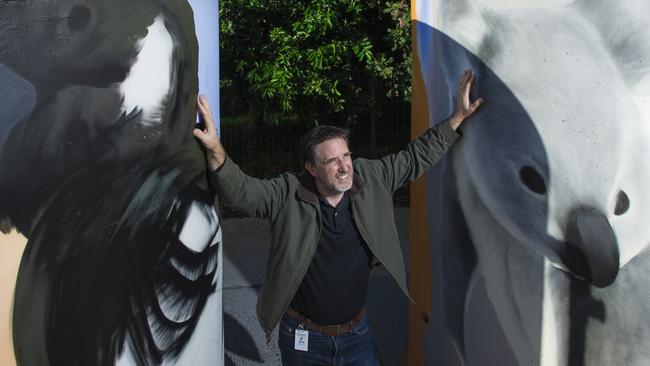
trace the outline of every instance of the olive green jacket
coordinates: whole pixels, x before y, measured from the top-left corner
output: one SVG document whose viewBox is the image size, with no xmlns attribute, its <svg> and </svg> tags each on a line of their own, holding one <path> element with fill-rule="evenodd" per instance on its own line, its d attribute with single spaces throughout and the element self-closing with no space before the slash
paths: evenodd
<svg viewBox="0 0 650 366">
<path fill-rule="evenodd" d="M 210 175 L 211 183 L 226 204 L 244 211 L 253 216 L 269 218 L 271 226 L 271 239 L 265 281 L 257 302 L 257 317 L 268 338 L 291 302 L 310 264 L 318 243 L 321 230 L 321 212 L 314 181 L 307 173 L 297 174 L 286 173 L 271 179 L 257 179 L 244 174 L 232 160 L 226 158 L 224 164 Z M 409 144 L 404 150 L 377 160 L 357 159 L 353 161 L 353 184 L 349 194 L 352 210 L 352 216 L 362 236 L 374 256 L 375 261 L 381 263 L 396 281 L 407 296 L 406 273 L 394 218 L 392 196 L 396 189 L 420 176 L 438 161 L 459 136 L 446 121 L 428 130 Z"/>
</svg>

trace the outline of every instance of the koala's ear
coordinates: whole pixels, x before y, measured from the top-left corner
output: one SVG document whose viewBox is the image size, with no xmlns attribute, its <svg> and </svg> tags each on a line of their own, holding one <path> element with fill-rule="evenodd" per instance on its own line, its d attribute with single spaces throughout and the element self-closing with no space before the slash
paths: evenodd
<svg viewBox="0 0 650 366">
<path fill-rule="evenodd" d="M 432 0 L 427 2 L 427 6 L 418 7 L 415 13 L 418 21 L 428 24 L 434 29 L 432 38 L 426 41 L 434 43 L 427 51 L 427 45 L 419 45 L 419 52 L 423 53 L 430 52 L 427 59 L 435 60 L 431 65 L 438 70 L 436 81 L 430 84 L 438 88 L 436 105 L 438 105 L 434 119 L 439 119 L 452 111 L 458 79 L 465 69 L 472 69 L 480 77 L 482 67 L 481 56 L 482 50 L 488 48 L 483 44 L 490 36 L 489 18 L 489 9 L 486 8 L 484 0 Z M 424 1 L 418 0 L 416 5 Z M 446 108 L 440 108 L 443 104 Z"/>
<path fill-rule="evenodd" d="M 445 34 L 457 42 L 472 53 L 476 54 L 488 30 L 483 13 L 484 5 L 482 0 L 433 0 L 430 8 L 424 10 L 429 10 L 430 25 L 434 28 Z M 419 16 L 423 17 L 426 15 L 422 14 Z"/>
<path fill-rule="evenodd" d="M 611 56 L 617 64 L 626 83 L 639 97 L 650 98 L 650 17 L 650 1 L 646 0 L 577 0 L 571 6 L 591 22 L 594 27 L 599 33 Z"/>
</svg>

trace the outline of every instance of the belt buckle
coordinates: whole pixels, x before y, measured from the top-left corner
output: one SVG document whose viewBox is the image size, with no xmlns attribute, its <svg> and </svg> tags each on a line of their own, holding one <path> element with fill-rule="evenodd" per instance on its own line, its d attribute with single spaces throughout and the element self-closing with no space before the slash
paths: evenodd
<svg viewBox="0 0 650 366">
<path fill-rule="evenodd" d="M 336 324 L 336 325 L 323 326 L 321 329 L 321 333 L 327 336 L 332 336 L 335 334 L 330 335 L 329 333 L 328 335 L 328 329 L 333 328 L 337 329 L 336 330 L 336 334 L 334 335 L 338 336 L 340 333 L 340 329 L 341 325 L 340 324 Z"/>
</svg>

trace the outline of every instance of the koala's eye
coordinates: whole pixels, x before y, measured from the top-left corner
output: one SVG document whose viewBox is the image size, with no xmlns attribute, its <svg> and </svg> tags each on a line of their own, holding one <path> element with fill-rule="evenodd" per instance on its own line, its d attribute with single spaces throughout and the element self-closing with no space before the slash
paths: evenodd
<svg viewBox="0 0 650 366">
<path fill-rule="evenodd" d="M 546 185 L 544 179 L 534 167 L 530 166 L 525 166 L 520 169 L 519 175 L 521 180 L 526 186 L 530 190 L 535 193 L 542 195 L 546 193 Z"/>
<path fill-rule="evenodd" d="M 627 212 L 630 206 L 630 202 L 629 198 L 625 192 L 621 190 L 618 194 L 615 207 L 614 212 L 615 215 L 619 216 Z"/>
<path fill-rule="evenodd" d="M 87 26 L 90 21 L 91 13 L 90 9 L 84 6 L 80 5 L 75 5 L 70 11 L 67 23 L 69 28 L 74 31 L 81 31 Z"/>
</svg>

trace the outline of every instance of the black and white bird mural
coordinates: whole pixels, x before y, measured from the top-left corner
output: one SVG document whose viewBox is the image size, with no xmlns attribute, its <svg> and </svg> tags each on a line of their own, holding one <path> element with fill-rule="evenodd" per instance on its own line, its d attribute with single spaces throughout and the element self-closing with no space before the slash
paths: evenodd
<svg viewBox="0 0 650 366">
<path fill-rule="evenodd" d="M 191 133 L 196 117 L 198 47 L 192 8 L 185 0 L 29 0 L 21 1 L 0 1 L 0 230 L 0 246 L 13 244 L 4 242 L 10 232 L 23 234 L 27 241 L 18 270 L 13 298 L 12 337 L 15 360 L 18 365 L 214 365 L 223 363 L 221 284 L 221 234 L 218 214 L 213 207 L 216 198 L 208 187 L 203 153 Z"/>
<path fill-rule="evenodd" d="M 533 0 L 524 2 L 505 0 L 422 0 L 417 10 L 418 53 L 431 123 L 447 116 L 453 105 L 455 78 L 469 67 L 477 72 L 475 94 L 486 99 L 481 111 L 461 127 L 463 137 L 437 169 L 427 176 L 432 267 L 434 280 L 431 325 L 424 330 L 425 364 L 508 365 L 650 365 L 650 286 L 650 225 L 650 88 L 650 2 L 643 0 Z"/>
</svg>

